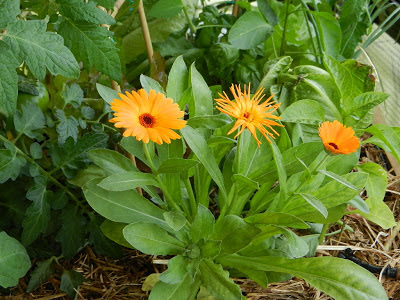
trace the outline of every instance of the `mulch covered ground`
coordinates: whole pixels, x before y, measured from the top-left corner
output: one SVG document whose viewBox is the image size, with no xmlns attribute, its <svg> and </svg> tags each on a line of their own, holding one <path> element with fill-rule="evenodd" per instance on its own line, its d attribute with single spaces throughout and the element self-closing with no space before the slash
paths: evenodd
<svg viewBox="0 0 400 300">
<path fill-rule="evenodd" d="M 115 261 L 95 253 L 88 247 L 76 257 L 69 267 L 83 274 L 86 281 L 80 286 L 78 299 L 113 299 L 117 300 L 130 299 L 148 299 L 148 292 L 141 289 L 145 280 L 151 273 L 162 273 L 165 269 L 165 265 L 157 263 L 157 257 L 144 255 L 137 251 L 126 249 L 124 257 Z M 342 230 L 343 226 L 337 225 L 332 226 L 328 232 L 338 232 L 328 237 L 323 245 L 319 247 L 316 255 L 337 256 L 339 251 L 347 247 L 354 247 L 356 258 L 375 266 L 384 267 L 388 266 L 400 268 L 400 237 L 398 229 L 385 230 L 358 215 L 347 215 L 342 219 L 344 223 L 353 228 L 354 232 Z M 327 300 L 331 298 L 316 290 L 301 279 L 295 278 L 286 282 L 270 284 L 265 290 L 252 281 L 243 279 L 234 279 L 240 285 L 244 295 L 250 300 L 264 300 L 313 299 Z M 381 150 L 376 149 L 373 145 L 364 145 L 362 157 L 363 162 L 371 161 L 376 162 L 387 168 L 389 181 L 385 201 L 394 213 L 397 222 L 400 218 L 400 176 L 396 176 Z M 11 290 L 11 296 L 0 296 L 0 299 L 34 299 L 39 300 L 68 299 L 65 293 L 59 290 L 60 280 L 60 275 L 54 275 L 42 286 L 30 294 L 25 293 L 29 277 L 29 272 L 27 277 L 21 279 L 19 285 Z M 400 280 L 388 278 L 380 273 L 376 275 L 386 290 L 389 298 L 393 300 L 400 300 Z"/>
</svg>

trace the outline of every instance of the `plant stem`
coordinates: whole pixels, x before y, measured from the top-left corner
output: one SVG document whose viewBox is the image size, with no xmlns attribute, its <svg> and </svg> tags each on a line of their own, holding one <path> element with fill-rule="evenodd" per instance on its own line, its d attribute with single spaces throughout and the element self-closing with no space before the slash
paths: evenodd
<svg viewBox="0 0 400 300">
<path fill-rule="evenodd" d="M 290 0 L 285 0 L 286 10 L 284 25 L 282 36 L 281 46 L 280 51 L 280 56 L 282 56 L 285 54 L 286 42 L 286 33 L 288 21 L 289 14 L 289 10 Z"/>
<path fill-rule="evenodd" d="M 324 238 L 326 234 L 327 230 L 329 227 L 329 223 L 325 223 L 327 224 L 323 224 L 323 227 L 318 240 L 320 245 L 321 244 L 322 244 L 324 240 Z"/>
<path fill-rule="evenodd" d="M 191 214 L 193 218 L 196 216 L 197 210 L 197 205 L 194 193 L 190 182 L 189 177 L 186 177 L 183 181 L 189 197 L 189 199 L 191 210 Z"/>
<path fill-rule="evenodd" d="M 190 29 L 193 34 L 195 34 L 198 28 L 196 28 L 192 22 L 192 21 L 188 13 L 186 6 L 184 5 L 183 7 L 183 11 L 185 15 L 187 21 Z"/>
<path fill-rule="evenodd" d="M 306 21 L 306 24 L 309 35 L 311 42 L 312 47 L 314 51 L 314 53 L 317 53 L 317 50 L 313 40 L 313 37 L 310 25 L 308 21 L 310 20 L 312 22 L 314 29 L 315 34 L 316 32 L 317 37 L 317 41 L 319 44 L 320 45 L 320 40 L 319 34 L 315 21 L 313 17 L 307 10 L 308 8 L 305 2 L 303 1 L 301 1 L 301 3 L 305 9 L 306 10 L 303 10 L 304 17 Z M 322 53 L 319 55 L 315 55 L 316 59 L 317 59 L 318 63 L 322 64 L 321 57 L 319 56 L 323 54 Z M 322 49 L 320 46 L 320 51 L 320 53 Z"/>
<path fill-rule="evenodd" d="M 153 49 L 151 41 L 150 34 L 143 5 L 143 0 L 139 0 L 138 11 L 140 21 L 143 35 L 145 43 L 146 49 L 147 54 L 150 65 L 154 65 L 154 66 L 156 70 L 155 61 L 154 63 Z"/>
</svg>

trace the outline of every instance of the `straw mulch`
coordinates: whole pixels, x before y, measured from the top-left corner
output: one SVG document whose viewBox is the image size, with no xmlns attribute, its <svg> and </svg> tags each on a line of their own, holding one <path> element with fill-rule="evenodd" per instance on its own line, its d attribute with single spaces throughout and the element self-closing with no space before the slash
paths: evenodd
<svg viewBox="0 0 400 300">
<path fill-rule="evenodd" d="M 165 269 L 165 265 L 152 263 L 156 257 L 144 255 L 137 251 L 126 249 L 124 257 L 115 261 L 95 253 L 88 246 L 70 263 L 69 267 L 83 274 L 86 280 L 81 286 L 78 292 L 78 299 L 112 299 L 116 300 L 139 299 L 148 299 L 148 292 L 142 290 L 142 286 L 147 276 L 153 273 L 162 273 Z M 347 215 L 342 219 L 344 223 L 353 228 L 354 232 L 341 230 L 344 226 L 336 225 L 332 226 L 328 232 L 339 231 L 334 235 L 327 237 L 323 246 L 317 251 L 317 255 L 338 256 L 338 246 L 354 247 L 356 258 L 375 266 L 386 267 L 384 266 L 400 267 L 400 238 L 398 230 L 394 229 L 386 230 L 368 221 L 360 215 Z M 314 299 L 327 300 L 332 298 L 316 290 L 301 279 L 294 278 L 286 282 L 270 284 L 265 290 L 252 281 L 243 279 L 235 279 L 236 283 L 240 284 L 243 294 L 250 300 L 289 300 Z M 373 161 L 387 167 L 389 181 L 385 201 L 394 213 L 396 220 L 400 220 L 400 176 L 396 176 L 381 150 L 367 144 L 363 146 L 362 162 Z M 30 294 L 24 293 L 29 279 L 29 275 L 21 279 L 19 285 L 11 290 L 11 296 L 0 296 L 0 299 L 34 299 L 39 300 L 68 299 L 65 293 L 59 290 L 60 280 L 60 275 L 55 274 L 42 286 Z M 387 292 L 389 298 L 393 300 L 400 300 L 400 281 L 376 274 Z"/>
</svg>

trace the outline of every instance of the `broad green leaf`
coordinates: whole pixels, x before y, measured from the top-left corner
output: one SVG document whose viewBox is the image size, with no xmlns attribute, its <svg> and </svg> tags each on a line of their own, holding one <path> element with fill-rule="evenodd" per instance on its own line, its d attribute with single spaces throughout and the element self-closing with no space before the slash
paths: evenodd
<svg viewBox="0 0 400 300">
<path fill-rule="evenodd" d="M 83 91 L 80 86 L 76 83 L 71 83 L 73 84 L 66 85 L 65 88 L 62 93 L 62 96 L 64 100 L 64 107 L 69 104 L 71 104 L 75 109 L 79 107 L 84 99 L 84 95 Z"/>
<path fill-rule="evenodd" d="M 128 248 L 132 248 L 132 247 L 125 239 L 123 235 L 123 228 L 129 224 L 124 223 L 114 222 L 110 220 L 106 219 L 103 222 L 100 227 L 105 236 L 116 243 Z"/>
<path fill-rule="evenodd" d="M 167 300 L 184 299 L 188 299 L 192 292 L 193 286 L 192 287 L 193 282 L 193 278 L 187 273 L 180 282 L 173 284 L 168 284 L 162 281 L 158 281 L 152 289 L 148 300 Z"/>
<path fill-rule="evenodd" d="M 55 240 L 61 243 L 62 253 L 65 259 L 72 259 L 75 254 L 83 247 L 85 243 L 86 229 L 86 218 L 78 211 L 74 205 L 70 204 L 65 208 L 62 211 L 60 219 L 60 223 L 62 224 L 61 228 L 58 232 Z"/>
<path fill-rule="evenodd" d="M 184 277 L 187 272 L 186 270 L 187 264 L 185 257 L 179 255 L 174 257 L 168 261 L 168 269 L 161 274 L 159 275 L 159 279 L 164 282 L 170 284 L 175 284 L 182 281 Z"/>
<path fill-rule="evenodd" d="M 332 13 L 326 12 L 311 11 L 312 15 L 314 16 L 318 31 L 319 32 L 323 51 L 334 58 L 337 58 L 339 54 L 341 42 L 341 29 L 339 23 Z"/>
<path fill-rule="evenodd" d="M 156 2 L 154 6 L 152 7 L 148 13 L 149 16 L 157 18 L 168 18 L 173 17 L 180 13 L 184 7 L 182 1 L 180 0 L 161 0 Z"/>
<path fill-rule="evenodd" d="M 387 125 L 383 124 L 375 124 L 370 127 L 364 130 L 374 135 L 373 137 L 365 141 L 364 143 L 370 142 L 382 147 L 387 151 L 393 154 L 400 163 L 400 129 L 391 127 Z M 376 138 L 378 140 L 376 143 Z"/>
<path fill-rule="evenodd" d="M 12 287 L 17 285 L 19 278 L 23 277 L 31 267 L 30 259 L 24 247 L 15 239 L 11 237 L 4 231 L 0 233 L 0 286 L 4 288 Z"/>
<path fill-rule="evenodd" d="M 257 4 L 260 11 L 271 26 L 274 26 L 278 24 L 279 23 L 279 19 L 278 17 L 275 13 L 273 9 L 272 10 L 273 5 L 270 4 L 268 0 L 257 0 Z"/>
<path fill-rule="evenodd" d="M 365 213 L 369 213 L 369 209 L 368 205 L 364 199 L 363 199 L 358 195 L 348 202 L 348 204 L 361 211 Z"/>
<path fill-rule="evenodd" d="M 33 159 L 41 159 L 43 155 L 43 151 L 39 143 L 35 142 L 30 145 L 30 147 L 29 152 Z"/>
<path fill-rule="evenodd" d="M 174 211 L 166 211 L 164 214 L 164 218 L 170 228 L 171 227 L 173 230 L 177 231 L 181 230 L 184 225 L 185 227 L 186 222 L 187 222 L 185 217 L 182 212 Z"/>
<path fill-rule="evenodd" d="M 323 174 L 329 177 L 346 186 L 354 190 L 358 190 L 360 189 L 356 187 L 352 184 L 346 180 L 341 176 L 329 171 L 323 170 L 319 170 L 318 172 Z"/>
<path fill-rule="evenodd" d="M 232 177 L 232 181 L 238 185 L 240 187 L 247 187 L 258 190 L 260 187 L 258 183 L 257 182 L 252 180 L 245 176 L 240 174 L 234 174 Z"/>
<path fill-rule="evenodd" d="M 106 149 L 93 149 L 88 152 L 88 157 L 97 165 L 106 171 L 112 174 L 117 174 L 125 172 L 133 172 L 138 170 L 134 165 L 133 162 L 119 152 L 114 151 Z"/>
<path fill-rule="evenodd" d="M 7 149 L 0 149 L 0 184 L 4 183 L 9 179 L 15 180 L 19 175 L 23 166 L 26 164 L 26 160 L 24 158 L 17 156 L 17 151 L 14 145 L 10 143 L 6 143 L 4 144 Z"/>
<path fill-rule="evenodd" d="M 196 243 L 202 239 L 202 238 L 207 239 L 214 232 L 214 228 L 215 220 L 213 215 L 209 209 L 200 204 L 198 206 L 198 211 L 194 220 L 190 228 L 190 235 L 194 243 Z"/>
<path fill-rule="evenodd" d="M 140 74 L 140 82 L 141 84 L 143 89 L 149 94 L 150 90 L 155 90 L 156 93 L 161 93 L 165 94 L 165 93 L 162 87 L 159 82 L 147 76 L 142 74 L 141 76 Z"/>
<path fill-rule="evenodd" d="M 280 194 L 280 200 L 284 202 L 286 198 L 287 200 L 287 175 L 283 158 L 281 153 L 279 149 L 274 141 L 273 140 L 271 144 L 270 144 L 275 162 L 279 180 Z"/>
<path fill-rule="evenodd" d="M 253 215 L 248 217 L 244 219 L 247 223 L 256 224 L 263 224 L 270 225 L 285 226 L 293 228 L 306 229 L 310 227 L 303 221 L 295 216 L 283 213 L 271 212 L 264 212 L 264 213 Z"/>
<path fill-rule="evenodd" d="M 288 254 L 292 257 L 295 258 L 304 257 L 309 251 L 309 244 L 295 233 L 292 231 L 285 228 L 280 228 L 281 232 L 285 235 L 286 239 L 279 239 L 275 241 L 277 249 L 283 252 Z"/>
<path fill-rule="evenodd" d="M 58 7 L 59 11 L 62 15 L 75 21 L 84 21 L 98 25 L 103 24 L 111 24 L 109 25 L 115 24 L 115 19 L 102 10 L 98 8 L 94 2 L 83 2 L 79 0 L 56 0 Z"/>
<path fill-rule="evenodd" d="M 114 80 L 118 82 L 121 80 L 121 65 L 117 49 L 114 42 L 110 38 L 111 32 L 107 28 L 85 22 L 75 22 L 69 19 L 65 19 L 59 26 L 58 30 L 59 34 L 63 37 L 66 45 L 68 45 L 71 50 L 79 61 L 82 61 L 85 68 L 89 70 L 93 67 L 104 74 L 109 76 Z"/>
<path fill-rule="evenodd" d="M 300 123 L 313 125 L 317 125 L 324 121 L 325 121 L 325 114 L 324 109 L 317 101 L 311 100 L 300 100 L 295 102 L 286 108 L 281 115 L 282 119 L 280 121 L 285 122 Z"/>
<path fill-rule="evenodd" d="M 188 121 L 187 125 L 188 125 L 194 128 L 200 128 L 215 129 L 223 126 L 232 122 L 231 118 L 225 114 L 219 114 L 217 115 L 206 115 L 191 117 Z"/>
<path fill-rule="evenodd" d="M 223 265 L 230 266 L 234 268 L 237 266 L 256 270 L 288 273 L 304 279 L 313 286 L 337 300 L 360 299 L 370 300 L 383 299 L 387 299 L 386 292 L 375 276 L 368 271 L 348 260 L 332 257 L 319 257 L 290 259 L 279 257 L 245 257 L 237 255 L 231 255 L 222 257 L 218 259 Z"/>
<path fill-rule="evenodd" d="M 176 158 L 172 158 L 166 160 L 162 162 L 160 166 L 157 170 L 157 173 L 179 173 L 185 171 L 186 171 L 192 167 L 194 167 L 199 162 L 197 160 L 187 159 Z"/>
<path fill-rule="evenodd" d="M 392 212 L 389 207 L 385 204 L 384 199 L 386 193 L 387 181 L 387 176 L 386 172 L 380 165 L 373 163 L 366 163 L 357 166 L 358 170 L 369 174 L 368 180 L 366 182 L 365 187 L 367 191 L 368 197 L 365 201 L 369 208 L 369 213 L 364 212 L 360 210 L 356 212 L 362 215 L 383 228 L 388 229 L 396 225 L 396 223 Z"/>
<path fill-rule="evenodd" d="M 213 114 L 213 105 L 214 105 L 211 92 L 206 82 L 202 76 L 198 71 L 193 63 L 190 68 L 189 81 L 191 85 L 192 89 L 192 94 L 194 101 L 194 114 L 190 113 L 190 117 L 198 116 L 211 115 Z"/>
<path fill-rule="evenodd" d="M 256 11 L 250 11 L 252 12 L 247 12 L 236 21 L 232 27 L 229 32 L 228 39 L 231 44 L 236 47 L 240 49 L 249 49 L 253 48 L 257 46 L 266 40 L 273 32 L 272 26 L 268 24 L 260 13 Z"/>
<path fill-rule="evenodd" d="M 134 156 L 141 160 L 143 162 L 148 165 L 147 159 L 145 157 L 143 150 L 143 142 L 139 141 L 134 137 L 126 137 L 122 138 L 121 143 L 122 147 Z"/>
<path fill-rule="evenodd" d="M 137 222 L 126 226 L 123 231 L 124 237 L 133 247 L 146 254 L 157 255 L 175 255 L 183 253 L 185 249 L 185 244 L 169 234 L 169 233 L 160 227 L 155 224 L 141 222 Z"/>
<path fill-rule="evenodd" d="M 13 55 L 8 45 L 2 41 L 0 41 L 0 113 L 9 114 L 13 114 L 16 110 L 17 105 L 18 85 L 18 78 L 16 70 L 20 63 L 18 61 Z M 4 2 L 8 3 L 8 0 L 3 0 L 3 4 Z M 0 9 L 0 14 L 3 12 L 1 8 Z M 0 15 L 0 20 L 3 18 Z M 2 4 L 0 2 L 0 7 Z"/>
<path fill-rule="evenodd" d="M 229 272 L 224 270 L 220 264 L 214 264 L 212 260 L 206 259 L 202 259 L 199 265 L 200 275 L 202 283 L 209 292 L 218 299 L 241 300 L 242 296 L 239 286 L 234 283 L 229 277 Z"/>
<path fill-rule="evenodd" d="M 134 171 L 132 172 L 126 172 L 118 174 L 114 174 L 102 180 L 98 185 L 102 188 L 109 191 L 125 191 L 137 188 L 138 187 L 143 187 L 149 185 L 155 186 L 159 186 L 159 185 L 156 179 L 152 174 Z"/>
<path fill-rule="evenodd" d="M 74 177 L 68 179 L 68 182 L 72 184 L 82 188 L 85 184 L 89 182 L 90 180 L 99 178 L 103 179 L 103 178 L 108 176 L 110 174 L 106 172 L 106 171 L 99 167 L 94 165 L 91 165 L 87 168 L 82 170 L 78 170 L 78 171 Z"/>
<path fill-rule="evenodd" d="M 18 0 L 0 0 L 0 28 L 4 28 L 7 27 L 7 24 L 13 21 L 16 21 L 16 16 L 20 14 L 20 1 Z"/>
<path fill-rule="evenodd" d="M 52 32 L 46 32 L 47 23 L 43 20 L 20 20 L 10 23 L 7 27 L 7 33 L 2 40 L 9 44 L 14 55 L 21 63 L 25 61 L 33 75 L 39 80 L 43 80 L 46 74 L 46 68 L 54 75 L 61 75 L 70 78 L 78 78 L 80 73 L 79 67 L 75 58 L 68 48 L 63 45 L 63 40 L 61 36 Z"/>
<path fill-rule="evenodd" d="M 218 186 L 223 194 L 227 195 L 223 179 L 222 174 L 216 162 L 213 154 L 211 150 L 208 146 L 203 136 L 198 133 L 192 128 L 189 125 L 180 130 L 185 140 L 193 152 L 206 169 Z"/>
<path fill-rule="evenodd" d="M 73 116 L 72 115 L 66 116 L 63 110 L 58 109 L 56 112 L 56 115 L 59 121 L 60 121 L 58 125 L 57 124 L 58 140 L 59 144 L 64 144 L 67 138 L 72 137 L 75 142 L 77 142 L 79 130 L 78 128 L 79 124 L 78 120 Z"/>
<path fill-rule="evenodd" d="M 142 222 L 147 222 L 157 224 L 164 228 L 169 228 L 164 219 L 163 215 L 164 211 L 134 191 L 114 192 L 107 191 L 99 187 L 98 184 L 102 179 L 94 179 L 88 183 L 83 187 L 83 191 L 86 198 L 91 207 L 101 215 L 115 222 L 127 223 Z"/>
<path fill-rule="evenodd" d="M 115 99 L 120 99 L 118 92 L 112 89 L 98 83 L 96 83 L 96 88 L 99 94 L 102 98 L 105 101 L 109 104 Z"/>
<path fill-rule="evenodd" d="M 287 71 L 291 65 L 293 61 L 292 57 L 288 56 L 284 56 L 272 60 L 266 63 L 266 67 L 265 73 L 266 73 L 262 79 L 258 88 L 259 88 L 263 87 L 266 91 L 270 90 L 272 85 L 277 82 L 278 75 Z"/>
<path fill-rule="evenodd" d="M 76 271 L 72 270 L 64 270 L 64 271 L 61 277 L 60 290 L 66 292 L 71 299 L 75 299 L 77 295 L 77 291 L 78 291 L 81 284 L 85 279 L 82 274 Z"/>
<path fill-rule="evenodd" d="M 36 138 L 39 134 L 33 131 L 40 129 L 45 128 L 45 118 L 43 114 L 39 107 L 32 103 L 27 103 L 26 105 L 22 105 L 22 113 L 18 110 L 14 115 L 14 124 L 15 128 L 19 133 L 24 134 L 31 138 Z"/>
<path fill-rule="evenodd" d="M 208 67 L 208 71 L 210 75 L 215 75 L 219 77 L 222 74 L 227 71 L 229 67 L 233 66 L 240 56 L 240 50 L 234 46 L 224 42 L 220 42 L 211 46 L 208 51 L 207 55 L 204 57 Z M 215 66 L 219 66 L 216 69 Z"/>
<path fill-rule="evenodd" d="M 303 193 L 299 193 L 300 196 L 305 200 L 318 211 L 326 218 L 327 218 L 328 214 L 328 212 L 326 208 L 323 204 L 319 199 L 312 195 Z"/>
<path fill-rule="evenodd" d="M 380 92 L 367 92 L 362 94 L 361 94 L 356 97 L 349 103 L 348 108 L 348 113 L 351 114 L 358 111 L 359 110 L 368 110 L 372 109 L 387 99 L 389 96 L 388 94 Z"/>
<path fill-rule="evenodd" d="M 46 230 L 50 219 L 50 205 L 48 202 L 46 195 L 46 178 L 41 176 L 38 177 L 35 177 L 35 182 L 34 186 L 29 189 L 26 195 L 27 198 L 33 202 L 26 211 L 26 216 L 22 224 L 23 229 L 21 239 L 22 245 L 27 246 L 36 240 L 38 236 Z"/>
<path fill-rule="evenodd" d="M 29 293 L 33 291 L 39 287 L 41 285 L 46 282 L 49 277 L 55 272 L 53 265 L 53 257 L 44 261 L 39 261 L 36 263 L 37 267 L 32 271 L 30 275 L 30 279 L 27 287 L 26 292 Z"/>
<path fill-rule="evenodd" d="M 166 86 L 167 97 L 168 97 L 174 100 L 178 104 L 184 92 L 187 88 L 188 76 L 188 70 L 182 56 L 178 56 L 174 62 L 169 73 L 167 87 Z"/>
</svg>

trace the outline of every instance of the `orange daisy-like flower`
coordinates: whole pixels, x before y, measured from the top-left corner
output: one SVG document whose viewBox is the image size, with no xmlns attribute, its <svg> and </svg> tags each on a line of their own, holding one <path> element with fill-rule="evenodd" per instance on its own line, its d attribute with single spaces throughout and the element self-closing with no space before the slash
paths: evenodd
<svg viewBox="0 0 400 300">
<path fill-rule="evenodd" d="M 118 94 L 121 99 L 114 99 L 114 102 L 111 102 L 111 109 L 115 111 L 114 116 L 116 116 L 109 121 L 115 123 L 116 128 L 126 128 L 122 136 L 135 136 L 138 141 L 142 141 L 147 144 L 150 140 L 158 144 L 162 144 L 163 142 L 170 143 L 172 139 L 180 139 L 180 136 L 171 129 L 177 130 L 185 127 L 186 121 L 178 118 L 184 117 L 184 112 L 180 110 L 178 104 L 173 102 L 171 98 L 165 98 L 164 94 L 156 92 L 150 89 L 149 96 L 144 89 L 140 89 L 138 92 L 132 91 L 132 93 L 126 92 L 126 95 Z"/>
<path fill-rule="evenodd" d="M 256 129 L 258 129 L 271 144 L 269 137 L 275 138 L 273 134 L 268 131 L 264 126 L 268 127 L 272 132 L 279 136 L 279 135 L 271 126 L 284 126 L 274 121 L 282 118 L 272 114 L 280 105 L 280 103 L 275 104 L 271 101 L 272 96 L 267 99 L 263 103 L 259 104 L 264 97 L 263 90 L 265 89 L 261 88 L 250 98 L 250 83 L 246 93 L 246 86 L 244 86 L 244 92 L 242 92 L 239 85 L 234 86 L 233 83 L 230 89 L 236 102 L 231 101 L 224 91 L 223 95 L 219 94 L 221 98 L 216 100 L 219 106 L 217 109 L 224 113 L 229 115 L 237 119 L 232 129 L 227 133 L 230 134 L 240 127 L 241 127 L 239 131 L 234 138 L 238 136 L 247 128 L 252 134 L 256 141 L 258 146 L 261 144 L 256 135 Z"/>
<path fill-rule="evenodd" d="M 360 145 L 360 141 L 355 135 L 354 130 L 350 127 L 346 127 L 341 123 L 336 120 L 332 122 L 327 121 L 322 123 L 319 127 L 319 135 L 323 143 L 325 148 L 329 151 L 334 154 L 348 154 L 356 152 Z"/>
</svg>

